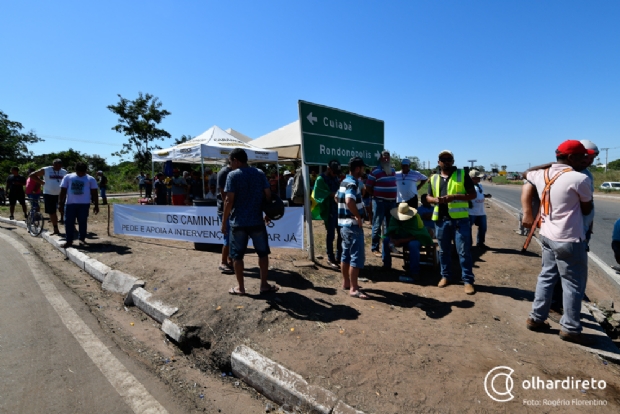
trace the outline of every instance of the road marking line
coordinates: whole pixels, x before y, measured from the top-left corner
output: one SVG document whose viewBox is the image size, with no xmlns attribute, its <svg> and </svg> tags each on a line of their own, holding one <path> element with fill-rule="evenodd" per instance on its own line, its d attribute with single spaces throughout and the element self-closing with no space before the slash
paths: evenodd
<svg viewBox="0 0 620 414">
<path fill-rule="evenodd" d="M 71 307 L 61 295 L 45 272 L 43 265 L 34 259 L 33 255 L 21 255 L 26 261 L 34 277 L 48 301 L 60 317 L 64 324 L 87 354 L 119 394 L 135 413 L 143 413 L 164 414 L 168 412 L 105 346 Z M 20 252 L 27 252 L 26 248 L 18 242 L 10 237 L 0 233 L 0 237 Z"/>
</svg>

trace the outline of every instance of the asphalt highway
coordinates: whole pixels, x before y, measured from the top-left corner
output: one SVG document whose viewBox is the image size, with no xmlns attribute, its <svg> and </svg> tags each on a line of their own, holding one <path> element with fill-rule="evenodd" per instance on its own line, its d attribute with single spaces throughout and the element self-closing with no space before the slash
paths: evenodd
<svg viewBox="0 0 620 414">
<path fill-rule="evenodd" d="M 616 264 L 611 246 L 611 240 L 614 223 L 620 218 L 620 197 L 606 196 L 602 196 L 595 194 L 594 198 L 595 212 L 593 234 L 590 243 L 590 252 L 595 254 L 609 267 Z M 520 203 L 521 185 L 495 185 L 482 183 L 485 193 L 490 193 L 495 199 L 507 204 L 517 210 L 520 210 Z M 515 218 L 515 231 L 517 228 L 517 221 Z M 489 222 L 489 227 L 493 224 Z"/>
</svg>

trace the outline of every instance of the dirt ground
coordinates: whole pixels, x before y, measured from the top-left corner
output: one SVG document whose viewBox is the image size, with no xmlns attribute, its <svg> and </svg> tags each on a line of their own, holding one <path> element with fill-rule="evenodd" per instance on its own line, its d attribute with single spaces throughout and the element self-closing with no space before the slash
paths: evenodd
<svg viewBox="0 0 620 414">
<path fill-rule="evenodd" d="M 412 285 L 399 282 L 401 259 L 393 259 L 394 271 L 382 271 L 380 258 L 371 255 L 369 242 L 362 286 L 371 297 L 368 301 L 352 298 L 341 287 L 341 275 L 321 264 L 311 268 L 295 268 L 293 261 L 307 258 L 301 250 L 273 249 L 270 259 L 270 280 L 282 287 L 276 295 L 259 295 L 257 256 L 250 253 L 246 258 L 246 297 L 228 295 L 227 290 L 236 283 L 234 275 L 223 275 L 216 269 L 220 259 L 219 247 L 212 252 L 195 251 L 192 243 L 107 235 L 107 211 L 105 206 L 99 216 L 90 216 L 91 245 L 81 250 L 107 265 L 146 280 L 145 288 L 164 302 L 180 307 L 172 319 L 193 329 L 193 348 L 182 351 L 169 343 L 154 322 L 134 309 L 124 310 L 121 297 L 103 292 L 83 271 L 63 276 L 65 282 L 77 290 L 100 318 L 130 351 L 178 390 L 180 400 L 192 411 L 212 410 L 200 395 L 206 387 L 224 395 L 212 404 L 223 412 L 258 412 L 266 401 L 233 378 L 220 376 L 230 370 L 230 354 L 236 345 L 244 344 L 302 375 L 312 384 L 325 387 L 352 406 L 367 413 L 468 412 L 614 412 L 620 411 L 620 367 L 559 339 L 557 323 L 550 334 L 529 332 L 525 327 L 540 266 L 540 247 L 533 241 L 528 254 L 519 254 L 524 238 L 514 233 L 516 219 L 493 203 L 487 202 L 489 229 L 487 235 L 488 250 L 475 253 L 476 295 L 464 295 L 457 264 L 453 269 L 454 283 L 443 289 L 435 287 L 440 277 L 435 269 L 425 266 L 419 281 Z M 498 365 L 514 368 L 515 399 L 505 403 L 494 402 L 485 394 L 484 381 L 487 372 Z M 544 379 L 595 379 L 607 381 L 605 390 L 523 390 L 522 381 L 532 377 Z M 590 300 L 615 299 L 617 289 L 591 264 L 587 294 Z M 52 263 L 62 261 L 62 256 L 39 239 L 31 239 L 39 254 Z M 321 222 L 314 222 L 317 255 L 324 255 L 324 229 Z M 586 407 L 574 404 L 593 399 L 606 401 L 606 406 Z M 544 400 L 568 400 L 570 405 L 556 409 Z M 526 400 L 539 400 L 540 406 L 527 405 Z M 370 226 L 363 228 L 369 241 Z"/>
</svg>

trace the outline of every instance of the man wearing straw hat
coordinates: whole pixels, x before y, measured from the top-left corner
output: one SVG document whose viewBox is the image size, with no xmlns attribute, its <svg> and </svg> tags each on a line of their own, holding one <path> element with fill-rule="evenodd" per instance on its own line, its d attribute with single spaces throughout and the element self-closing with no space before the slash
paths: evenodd
<svg viewBox="0 0 620 414">
<path fill-rule="evenodd" d="M 408 273 L 399 277 L 399 280 L 406 283 L 413 283 L 418 276 L 420 271 L 420 249 L 421 245 L 431 245 L 433 242 L 420 217 L 417 213 L 417 210 L 409 206 L 407 202 L 401 202 L 397 207 L 390 210 L 391 218 L 383 243 L 382 258 L 385 270 L 391 268 L 391 250 L 389 246 L 391 242 L 396 246 L 408 246 L 409 254 L 409 264 Z"/>
</svg>

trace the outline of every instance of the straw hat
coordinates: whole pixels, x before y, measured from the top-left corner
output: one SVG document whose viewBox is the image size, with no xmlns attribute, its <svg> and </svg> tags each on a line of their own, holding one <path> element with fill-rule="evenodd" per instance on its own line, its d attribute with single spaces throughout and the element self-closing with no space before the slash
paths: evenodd
<svg viewBox="0 0 620 414">
<path fill-rule="evenodd" d="M 405 202 L 401 202 L 397 207 L 390 210 L 391 215 L 398 220 L 405 221 L 411 219 L 417 212 L 417 210 L 411 207 Z"/>
</svg>

